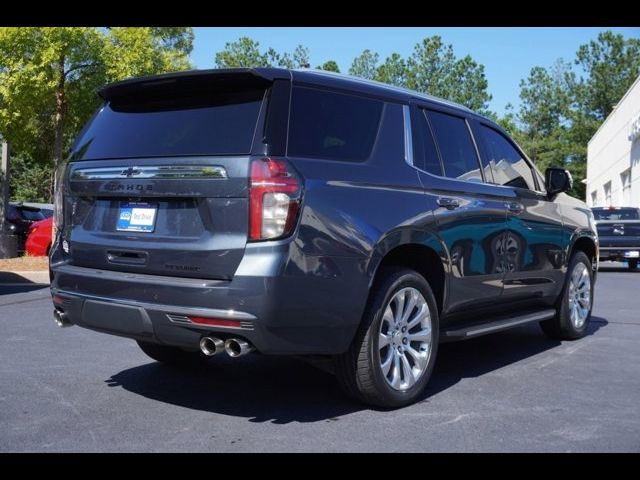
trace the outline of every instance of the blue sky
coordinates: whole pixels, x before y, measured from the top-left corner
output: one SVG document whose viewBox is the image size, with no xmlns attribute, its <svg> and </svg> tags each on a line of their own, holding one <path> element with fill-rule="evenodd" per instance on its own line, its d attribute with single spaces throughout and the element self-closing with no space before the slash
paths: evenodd
<svg viewBox="0 0 640 480">
<path fill-rule="evenodd" d="M 558 58 L 573 59 L 578 46 L 596 38 L 599 31 L 612 30 L 628 37 L 640 37 L 640 28 L 546 27 L 542 28 L 504 27 L 321 27 L 196 27 L 192 60 L 197 68 L 212 68 L 214 64 L 214 54 L 224 48 L 225 43 L 237 40 L 240 36 L 248 36 L 259 42 L 262 51 L 271 46 L 279 52 L 291 52 L 300 43 L 309 49 L 312 68 L 330 59 L 337 61 L 342 73 L 346 73 L 353 59 L 366 48 L 379 53 L 382 60 L 392 53 L 397 52 L 406 57 L 411 54 L 416 43 L 429 36 L 440 35 L 446 43 L 452 44 L 456 55 L 460 57 L 469 54 L 478 62 L 484 64 L 490 93 L 494 96 L 489 107 L 501 115 L 507 103 L 519 106 L 519 81 L 526 77 L 533 66 L 551 66 Z"/>
</svg>

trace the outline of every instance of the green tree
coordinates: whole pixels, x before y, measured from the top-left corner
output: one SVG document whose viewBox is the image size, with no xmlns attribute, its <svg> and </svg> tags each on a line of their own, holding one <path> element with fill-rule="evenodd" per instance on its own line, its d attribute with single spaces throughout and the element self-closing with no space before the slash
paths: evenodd
<svg viewBox="0 0 640 480">
<path fill-rule="evenodd" d="M 445 45 L 439 36 L 427 37 L 415 46 L 413 53 L 407 60 L 406 85 L 410 89 L 426 93 L 462 104 L 475 111 L 483 113 L 487 111 L 488 103 L 492 97 L 488 92 L 488 83 L 484 74 L 484 66 L 479 64 L 468 55 L 459 59 L 455 56 L 452 45 Z"/>
<path fill-rule="evenodd" d="M 572 125 L 571 118 L 571 93 L 575 80 L 574 73 L 571 69 L 571 64 L 559 60 L 550 68 L 536 67 L 532 68 L 528 77 L 520 82 L 520 91 L 521 106 L 516 118 L 520 129 L 514 135 L 527 154 L 542 172 L 549 167 L 562 167 L 570 170 L 574 178 L 574 195 L 581 196 L 584 192 L 584 185 L 580 180 L 584 178 L 584 165 L 575 155 L 581 150 L 581 146 L 575 142 L 571 134 Z"/>
<path fill-rule="evenodd" d="M 191 29 L 182 27 L 138 28 L 46 27 L 0 28 L 0 128 L 20 160 L 15 164 L 18 171 L 12 183 L 15 192 L 21 191 L 16 185 L 21 184 L 20 165 L 29 165 L 28 171 L 50 171 L 50 181 L 36 184 L 40 201 L 50 199 L 53 167 L 63 158 L 65 150 L 99 103 L 94 89 L 105 83 L 129 77 L 188 68 L 193 36 Z"/>
<path fill-rule="evenodd" d="M 515 135 L 527 153 L 543 171 L 547 166 L 562 166 L 570 170 L 574 179 L 574 187 L 572 194 L 580 198 L 585 199 L 585 187 L 582 182 L 586 174 L 587 143 L 640 73 L 640 39 L 626 39 L 621 35 L 608 31 L 599 34 L 597 38 L 584 45 L 580 46 L 572 62 L 557 61 L 550 69 L 535 66 L 531 71 L 529 77 L 521 82 L 521 108 L 515 117 L 518 130 Z M 579 75 L 573 67 L 579 67 Z"/>
<path fill-rule="evenodd" d="M 357 57 L 353 61 L 348 71 L 349 75 L 355 76 L 367 79 L 374 79 L 376 75 L 376 70 L 379 57 L 378 53 L 373 52 L 367 48 Z"/>
<path fill-rule="evenodd" d="M 269 52 L 265 53 L 261 53 L 259 47 L 259 42 L 253 40 L 247 37 L 242 37 L 234 42 L 227 42 L 223 51 L 219 52 L 215 54 L 215 64 L 217 68 L 258 67 L 267 67 L 271 65 Z M 270 51 L 272 57 L 275 55 L 275 51 Z"/>
<path fill-rule="evenodd" d="M 259 42 L 247 37 L 241 37 L 237 41 L 231 42 L 227 42 L 223 50 L 215 54 L 214 61 L 217 68 L 234 68 L 241 67 L 254 68 L 265 67 L 300 68 L 308 68 L 310 64 L 309 59 L 309 52 L 307 48 L 299 44 L 291 54 L 286 52 L 281 54 L 272 48 L 268 48 L 265 52 L 261 51 Z"/>
<path fill-rule="evenodd" d="M 610 114 L 614 107 L 640 73 L 640 39 L 636 38 L 625 39 L 623 35 L 607 31 L 599 34 L 597 39 L 579 47 L 576 55 L 575 64 L 581 67 L 585 74 L 575 83 L 575 100 L 582 113 L 598 120 L 602 121 Z"/>
<path fill-rule="evenodd" d="M 405 87 L 406 85 L 407 68 L 405 60 L 397 53 L 392 53 L 384 62 L 384 63 L 377 67 L 375 75 L 375 80 L 397 86 L 401 87 Z"/>
<path fill-rule="evenodd" d="M 334 60 L 331 60 L 327 61 L 321 65 L 316 67 L 316 69 L 320 70 L 329 71 L 333 72 L 340 73 L 340 70 L 338 65 Z"/>
<path fill-rule="evenodd" d="M 412 54 L 405 60 L 399 53 L 393 53 L 380 65 L 378 53 L 367 49 L 354 59 L 349 71 L 350 75 L 379 81 L 444 98 L 462 104 L 475 111 L 488 114 L 488 103 L 492 97 L 488 92 L 488 84 L 484 72 L 484 67 L 468 55 L 457 59 L 451 44 L 446 45 L 438 35 L 424 39 L 414 47 Z"/>
<path fill-rule="evenodd" d="M 597 39 L 579 47 L 574 62 L 584 73 L 579 76 L 574 74 L 570 83 L 570 93 L 572 100 L 572 107 L 567 114 L 572 127 L 567 131 L 569 141 L 577 147 L 570 154 L 568 162 L 575 180 L 576 190 L 581 198 L 586 197 L 585 186 L 580 181 L 586 177 L 587 144 L 596 131 L 640 74 L 640 39 L 634 38 L 625 39 L 622 35 L 607 31 L 599 34 Z"/>
<path fill-rule="evenodd" d="M 291 55 L 285 52 L 277 61 L 276 65 L 283 68 L 295 69 L 296 68 L 310 68 L 309 54 L 309 50 L 305 47 L 299 44 Z"/>
</svg>

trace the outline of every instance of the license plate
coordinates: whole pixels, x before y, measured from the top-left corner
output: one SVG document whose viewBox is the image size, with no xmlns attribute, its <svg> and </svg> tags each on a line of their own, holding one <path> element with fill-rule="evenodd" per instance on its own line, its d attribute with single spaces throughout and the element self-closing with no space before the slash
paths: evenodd
<svg viewBox="0 0 640 480">
<path fill-rule="evenodd" d="M 154 231 L 155 222 L 157 211 L 157 206 L 152 204 L 137 202 L 130 202 L 126 203 L 121 203 L 119 209 L 116 227 L 116 231 L 127 231 L 144 232 L 149 233 Z"/>
<path fill-rule="evenodd" d="M 626 251 L 623 255 L 627 258 L 636 258 L 640 257 L 640 251 Z"/>
</svg>

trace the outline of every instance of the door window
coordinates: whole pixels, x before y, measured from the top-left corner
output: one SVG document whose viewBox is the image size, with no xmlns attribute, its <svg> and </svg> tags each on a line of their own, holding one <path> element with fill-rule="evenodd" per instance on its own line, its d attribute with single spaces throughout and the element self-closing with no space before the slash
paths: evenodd
<svg viewBox="0 0 640 480">
<path fill-rule="evenodd" d="M 442 160 L 445 176 L 453 179 L 482 182 L 483 180 L 475 148 L 466 122 L 463 118 L 435 111 L 429 111 L 428 116 L 435 135 Z"/>
<path fill-rule="evenodd" d="M 495 182 L 500 185 L 510 186 L 520 188 L 535 190 L 535 184 L 533 176 L 532 169 L 522 155 L 502 134 L 489 127 L 482 125 L 481 130 L 484 141 L 492 168 Z"/>
</svg>

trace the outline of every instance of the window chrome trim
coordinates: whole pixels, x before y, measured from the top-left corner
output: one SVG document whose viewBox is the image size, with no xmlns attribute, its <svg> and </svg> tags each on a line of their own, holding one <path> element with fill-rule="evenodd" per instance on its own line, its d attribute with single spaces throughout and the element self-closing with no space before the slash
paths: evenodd
<svg viewBox="0 0 640 480">
<path fill-rule="evenodd" d="M 71 176 L 71 181 L 98 180 L 135 179 L 178 179 L 187 178 L 191 179 L 195 178 L 212 179 L 227 179 L 228 177 L 226 170 L 223 166 L 199 165 L 168 165 L 163 166 L 133 166 L 82 168 L 75 169 Z"/>
<path fill-rule="evenodd" d="M 408 105 L 403 105 L 404 136 L 405 148 L 405 162 L 409 165 L 415 168 L 414 164 L 413 147 L 413 141 L 411 124 L 410 109 Z"/>
</svg>

